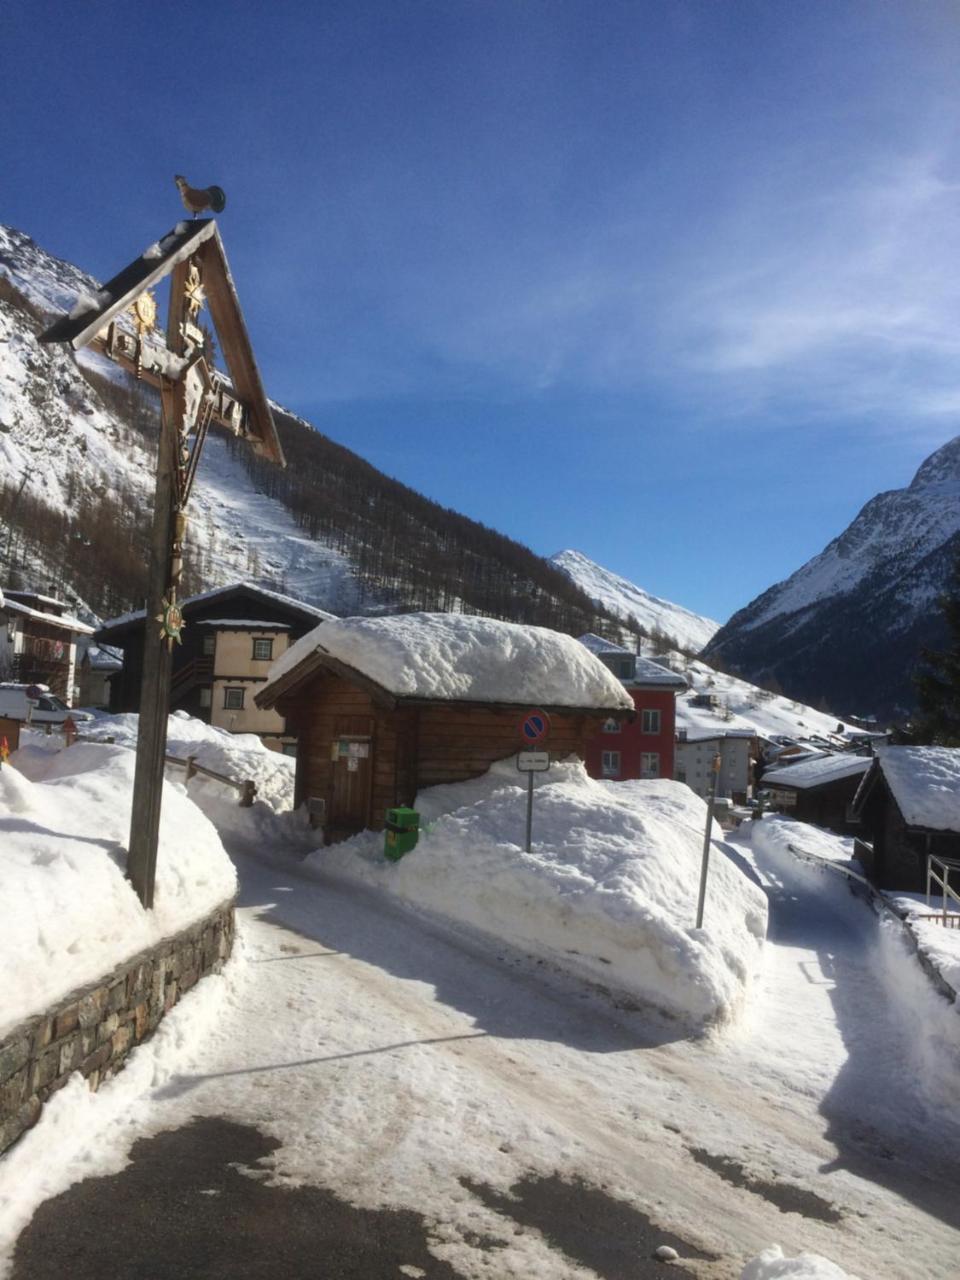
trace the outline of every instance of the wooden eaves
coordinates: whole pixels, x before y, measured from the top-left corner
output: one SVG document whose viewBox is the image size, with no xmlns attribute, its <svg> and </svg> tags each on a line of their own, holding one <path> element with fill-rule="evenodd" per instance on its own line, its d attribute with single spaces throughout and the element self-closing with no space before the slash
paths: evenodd
<svg viewBox="0 0 960 1280">
<path fill-rule="evenodd" d="M 157 284 L 191 257 L 199 257 L 210 313 L 229 373 L 229 379 L 212 370 L 217 400 L 213 420 L 243 436 L 258 454 L 284 467 L 285 461 L 215 219 L 204 219 L 181 223 L 159 241 L 155 256 L 141 255 L 107 282 L 96 296 L 96 307 L 60 318 L 39 337 L 43 343 L 68 343 L 75 351 L 87 346 L 106 352 L 124 367 L 136 368 L 141 377 L 157 387 L 165 376 L 179 376 L 185 361 L 162 347 L 146 347 L 146 351 L 164 359 L 156 367 L 147 357 L 139 364 L 125 348 L 116 320 L 144 291 Z M 242 406 L 242 415 L 237 415 L 237 405 Z"/>
<path fill-rule="evenodd" d="M 320 670 L 326 670 L 349 681 L 369 694 L 374 703 L 392 711 L 399 706 L 425 709 L 457 707 L 467 709 L 480 709 L 523 712 L 530 709 L 530 702 L 486 701 L 462 699 L 434 699 L 395 694 L 348 664 L 317 648 L 267 688 L 255 694 L 254 700 L 259 709 L 272 709 L 287 692 Z M 538 704 L 540 709 L 552 715 L 576 715 L 591 714 L 631 722 L 636 718 L 636 710 L 625 708 L 581 707 L 566 705 Z"/>
</svg>

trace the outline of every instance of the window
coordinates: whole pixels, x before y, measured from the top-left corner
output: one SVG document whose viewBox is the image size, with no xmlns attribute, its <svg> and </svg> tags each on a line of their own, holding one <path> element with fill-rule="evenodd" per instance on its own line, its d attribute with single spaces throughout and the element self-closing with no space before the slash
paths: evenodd
<svg viewBox="0 0 960 1280">
<path fill-rule="evenodd" d="M 603 777 L 619 777 L 620 773 L 620 751 L 602 751 L 602 764 L 601 769 Z"/>
<path fill-rule="evenodd" d="M 635 673 L 635 659 L 633 655 L 629 655 L 621 658 L 617 661 L 617 670 L 614 672 L 622 679 L 631 679 Z"/>
<path fill-rule="evenodd" d="M 642 732 L 645 734 L 659 734 L 661 730 L 661 713 L 659 709 L 644 709 L 642 712 Z"/>
<path fill-rule="evenodd" d="M 224 709 L 237 710 L 243 709 L 244 705 L 244 696 L 245 690 L 241 687 L 224 687 L 224 700 L 223 705 Z"/>
<path fill-rule="evenodd" d="M 273 642 L 273 638 L 253 638 L 253 651 L 252 656 L 254 660 L 272 660 Z"/>
<path fill-rule="evenodd" d="M 216 635 L 212 632 L 207 632 L 203 635 L 202 644 L 202 652 L 203 656 L 212 656 L 215 654 L 216 640 Z"/>
<path fill-rule="evenodd" d="M 199 704 L 202 709 L 208 709 L 212 707 L 212 689 L 210 686 L 200 687 L 199 694 Z"/>
<path fill-rule="evenodd" d="M 660 775 L 660 755 L 656 752 L 645 752 L 641 754 L 641 778 L 658 778 Z"/>
<path fill-rule="evenodd" d="M 602 726 L 602 732 L 607 734 L 620 733 L 621 731 L 621 726 L 619 721 L 615 719 L 607 719 Z"/>
</svg>

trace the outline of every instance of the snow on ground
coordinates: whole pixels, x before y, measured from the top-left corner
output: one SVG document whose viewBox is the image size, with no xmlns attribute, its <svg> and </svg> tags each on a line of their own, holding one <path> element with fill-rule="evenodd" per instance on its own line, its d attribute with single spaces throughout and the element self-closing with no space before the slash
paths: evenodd
<svg viewBox="0 0 960 1280">
<path fill-rule="evenodd" d="M 891 1073 L 898 1072 L 904 1104 L 923 1112 L 960 1094 L 960 1003 L 950 1001 L 937 991 L 921 967 L 902 925 L 888 917 L 881 919 L 871 939 L 864 938 L 863 920 L 872 914 L 866 904 L 858 903 L 857 926 L 848 943 L 831 957 L 831 964 L 847 967 L 848 1000 L 853 983 L 849 975 L 856 969 L 869 970 L 885 999 L 875 1004 L 876 1031 L 863 1039 L 876 1038 L 875 1052 L 881 1055 Z M 850 840 L 813 826 L 772 815 L 749 825 L 753 852 L 778 869 L 795 859 L 791 850 L 827 862 L 849 865 Z M 812 884 L 820 887 L 822 901 L 836 907 L 837 901 L 851 896 L 842 878 L 833 871 L 799 864 L 793 878 L 812 877 Z M 930 959 L 945 961 L 950 969 L 953 943 L 944 943 L 942 935 L 954 932 L 929 924 L 917 937 L 934 949 Z M 877 1106 L 897 1105 L 892 1087 L 886 1099 L 877 1099 Z M 894 1018 L 899 1025 L 900 1036 L 885 1035 Z M 940 936 L 929 937 L 930 931 L 940 929 Z M 855 980 L 863 985 L 862 973 Z"/>
<path fill-rule="evenodd" d="M 206 723 L 184 711 L 175 711 L 168 717 L 167 754 L 182 759 L 193 756 L 197 763 L 236 781 L 251 779 L 255 782 L 257 799 L 276 812 L 292 807 L 295 769 L 295 759 L 267 748 L 257 734 L 235 734 Z M 135 713 L 98 714 L 95 723 L 84 728 L 84 736 L 100 741 L 112 738 L 116 744 L 132 749 L 136 747 L 139 716 Z M 213 781 L 197 776 L 189 782 L 190 795 L 222 794 L 225 789 Z M 169 776 L 183 778 L 183 772 L 171 772 Z"/>
<path fill-rule="evenodd" d="M 543 627 L 521 625 L 472 615 L 436 613 L 415 613 L 383 618 L 347 618 L 323 623 L 294 644 L 271 667 L 266 689 L 314 653 L 329 654 L 398 696 L 430 699 L 633 710 L 633 701 L 607 667 L 575 638 Z"/>
<path fill-rule="evenodd" d="M 0 937 L 0 970 L 5 974 L 0 1005 L 0 1035 L 21 1020 L 44 1009 L 72 989 L 102 977 L 128 957 L 200 919 L 236 893 L 236 874 L 214 827 L 176 787 L 165 783 L 154 910 L 145 913 L 124 874 L 135 754 L 122 747 L 83 742 L 61 751 L 58 738 L 38 737 L 26 743 L 0 771 L 0 897 L 17 908 L 7 911 Z"/>
<path fill-rule="evenodd" d="M 535 788 L 532 852 L 524 852 L 526 788 L 513 758 L 498 763 L 482 779 L 429 789 L 416 799 L 427 826 L 415 850 L 395 864 L 384 859 L 382 834 L 368 833 L 309 855 L 308 864 L 395 895 L 409 903 L 521 949 L 701 1027 L 731 1021 L 741 1013 L 767 928 L 765 896 L 723 855 L 714 858 L 711 907 L 702 930 L 693 928 L 706 806 L 684 785 L 665 780 L 609 784 L 590 779 L 581 763 L 556 764 Z"/>
<path fill-rule="evenodd" d="M 752 1279 L 841 1280 L 845 1272 L 877 1280 L 946 1280 L 956 1248 L 957 1131 L 948 1111 L 926 1115 L 917 1102 L 904 1051 L 905 1028 L 872 963 L 877 917 L 837 885 L 784 853 L 755 851 L 743 840 L 729 852 L 751 866 L 772 894 L 771 942 L 753 1024 L 733 1036 L 685 1041 L 645 1013 L 619 1009 L 571 979 L 520 961 L 506 965 L 499 950 L 441 926 L 384 897 L 330 877 L 302 878 L 292 861 L 268 866 L 241 856 L 240 957 L 217 982 L 223 997 L 217 1012 L 192 1039 L 172 1019 L 193 1019 L 193 992 L 170 1016 L 182 1043 L 155 1056 L 157 1040 L 138 1047 L 125 1071 L 90 1098 L 78 1088 L 0 1163 L 0 1243 L 8 1251 L 32 1204 L 83 1176 L 122 1169 L 133 1141 L 215 1115 L 257 1127 L 281 1146 L 247 1173 L 279 1187 L 322 1186 L 359 1207 L 408 1207 L 426 1216 L 430 1251 L 470 1280 L 596 1280 L 596 1272 L 510 1217 L 511 1189 L 521 1177 L 582 1179 L 689 1241 L 679 1265 L 702 1280 L 731 1280 L 753 1258 Z M 734 1179 L 703 1162 L 708 1157 L 742 1170 Z M 498 1208 L 474 1190 L 479 1184 L 501 1196 Z M 778 1239 L 793 1269 L 768 1248 Z"/>
<path fill-rule="evenodd" d="M 857 1278 L 844 1271 L 833 1263 L 819 1255 L 805 1253 L 794 1257 L 785 1256 L 781 1247 L 776 1245 L 766 1250 L 747 1265 L 741 1274 L 740 1280 L 857 1280 Z"/>
<path fill-rule="evenodd" d="M 942 917 L 943 898 L 935 891 L 928 906 L 925 894 L 891 891 L 884 893 L 893 908 L 907 920 L 921 952 L 954 990 L 960 994 L 960 929 L 937 922 L 937 918 Z M 957 913 L 957 904 L 948 898 L 947 905 L 948 916 Z M 950 883 L 955 888 L 957 878 L 955 874 Z"/>
<path fill-rule="evenodd" d="M 719 629 L 720 623 L 652 595 L 628 580 L 600 566 L 578 551 L 566 549 L 553 556 L 552 561 L 568 575 L 591 599 L 626 621 L 634 619 L 648 632 L 659 630 L 679 647 L 699 653 Z"/>
</svg>

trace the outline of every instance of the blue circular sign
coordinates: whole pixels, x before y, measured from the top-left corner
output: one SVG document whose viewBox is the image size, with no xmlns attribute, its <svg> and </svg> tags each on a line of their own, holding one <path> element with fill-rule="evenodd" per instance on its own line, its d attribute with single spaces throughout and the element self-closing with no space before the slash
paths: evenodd
<svg viewBox="0 0 960 1280">
<path fill-rule="evenodd" d="M 524 718 L 520 727 L 522 737 L 526 743 L 531 744 L 538 742 L 547 736 L 550 728 L 550 720 L 546 713 L 541 710 L 530 711 Z"/>
</svg>

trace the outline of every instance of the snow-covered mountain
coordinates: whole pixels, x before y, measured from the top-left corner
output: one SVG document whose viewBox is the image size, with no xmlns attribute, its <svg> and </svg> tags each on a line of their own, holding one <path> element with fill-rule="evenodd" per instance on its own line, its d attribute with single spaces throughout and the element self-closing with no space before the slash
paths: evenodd
<svg viewBox="0 0 960 1280">
<path fill-rule="evenodd" d="M 914 701 L 910 677 L 922 646 L 940 644 L 944 634 L 935 600 L 945 588 L 952 563 L 960 549 L 960 435 L 926 458 L 908 487 L 883 493 L 870 500 L 847 529 L 787 580 L 771 588 L 738 613 L 715 635 L 703 656 L 753 680 L 777 682 L 787 691 L 817 705 L 823 700 L 849 714 L 874 713 L 888 715 L 910 708 Z"/>
<path fill-rule="evenodd" d="M 191 504 L 184 587 L 187 594 L 243 579 L 281 590 L 339 614 L 418 609 L 473 612 L 572 632 L 616 628 L 562 572 L 523 546 L 415 493 L 275 404 L 274 414 L 290 464 L 285 472 L 263 463 L 222 435 L 211 434 L 205 447 Z M 155 397 L 123 376 L 103 357 L 37 341 L 52 316 L 71 310 L 78 297 L 96 293 L 99 283 L 77 267 L 51 256 L 21 231 L 0 227 L 0 582 L 12 573 L 25 584 L 65 596 L 76 608 L 105 616 L 141 604 L 157 432 Z"/>
<path fill-rule="evenodd" d="M 679 648 L 696 652 L 703 649 L 720 627 L 719 623 L 649 593 L 627 579 L 604 568 L 576 550 L 563 550 L 551 558 L 589 597 L 611 613 L 628 621 L 635 619 L 648 635 L 658 631 Z"/>
</svg>

